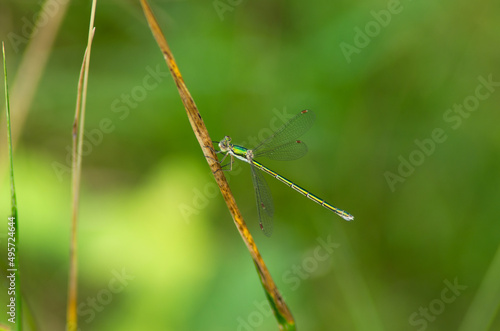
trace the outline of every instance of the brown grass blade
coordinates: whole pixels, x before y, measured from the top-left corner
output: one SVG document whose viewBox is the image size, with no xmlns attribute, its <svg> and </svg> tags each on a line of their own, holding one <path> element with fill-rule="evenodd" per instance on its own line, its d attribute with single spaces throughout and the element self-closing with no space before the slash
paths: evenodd
<svg viewBox="0 0 500 331">
<path fill-rule="evenodd" d="M 146 0 L 141 0 L 141 4 L 151 30 L 164 56 L 170 71 L 176 84 L 183 103 L 187 112 L 188 117 L 194 132 L 218 185 L 236 226 L 241 236 L 251 255 L 271 306 L 280 326 L 284 330 L 295 329 L 295 323 L 292 315 L 275 284 L 265 264 L 249 231 L 237 206 L 229 186 L 218 162 L 217 157 L 212 147 L 212 142 L 207 129 L 191 95 L 188 91 L 172 53 L 162 32 Z"/>
</svg>

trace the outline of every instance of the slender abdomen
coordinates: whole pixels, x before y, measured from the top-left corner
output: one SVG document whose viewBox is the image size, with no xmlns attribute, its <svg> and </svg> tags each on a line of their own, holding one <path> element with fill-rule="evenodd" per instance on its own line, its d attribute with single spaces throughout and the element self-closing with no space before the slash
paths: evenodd
<svg viewBox="0 0 500 331">
<path fill-rule="evenodd" d="M 335 207 L 324 200 L 313 194 L 282 176 L 276 173 L 255 160 L 252 160 L 253 165 L 259 169 L 274 177 L 301 194 L 324 207 L 334 212 L 341 217 L 348 221 L 349 221 L 355 218 L 348 213 L 340 209 Z"/>
</svg>

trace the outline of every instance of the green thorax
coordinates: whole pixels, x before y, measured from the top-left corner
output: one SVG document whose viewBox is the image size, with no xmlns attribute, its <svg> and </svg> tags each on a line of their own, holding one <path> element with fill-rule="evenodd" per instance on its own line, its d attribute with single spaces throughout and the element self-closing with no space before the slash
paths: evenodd
<svg viewBox="0 0 500 331">
<path fill-rule="evenodd" d="M 247 156 L 248 149 L 244 147 L 237 145 L 232 145 L 232 150 L 235 155 L 238 155 L 243 157 L 246 158 Z"/>
</svg>

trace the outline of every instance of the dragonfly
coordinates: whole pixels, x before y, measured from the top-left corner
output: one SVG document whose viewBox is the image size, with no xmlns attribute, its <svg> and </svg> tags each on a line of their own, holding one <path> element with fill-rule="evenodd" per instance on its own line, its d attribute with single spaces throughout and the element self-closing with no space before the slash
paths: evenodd
<svg viewBox="0 0 500 331">
<path fill-rule="evenodd" d="M 235 158 L 250 164 L 253 184 L 255 191 L 259 222 L 260 227 L 266 236 L 270 237 L 273 231 L 273 223 L 274 209 L 273 200 L 268 185 L 260 171 L 264 172 L 277 179 L 296 191 L 324 207 L 332 211 L 345 220 L 350 221 L 354 219 L 352 215 L 336 207 L 319 197 L 263 165 L 254 158 L 265 157 L 274 160 L 280 160 L 285 161 L 299 159 L 307 153 L 307 147 L 305 143 L 297 139 L 310 129 L 314 123 L 315 115 L 311 110 L 303 110 L 288 121 L 279 128 L 268 138 L 252 149 L 233 144 L 230 136 L 225 136 L 220 142 L 216 142 L 220 150 L 216 152 L 225 154 L 219 163 L 223 163 L 227 156 L 230 156 L 230 171 Z"/>
</svg>

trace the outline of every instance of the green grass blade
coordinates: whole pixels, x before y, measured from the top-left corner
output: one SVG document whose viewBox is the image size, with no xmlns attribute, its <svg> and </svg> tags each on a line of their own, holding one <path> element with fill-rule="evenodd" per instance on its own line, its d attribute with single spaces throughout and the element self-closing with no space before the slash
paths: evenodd
<svg viewBox="0 0 500 331">
<path fill-rule="evenodd" d="M 10 322 L 14 321 L 16 330 L 22 330 L 22 306 L 20 282 L 19 267 L 19 240 L 18 219 L 18 215 L 16 195 L 14 178 L 13 153 L 12 138 L 10 112 L 10 105 L 8 87 L 7 73 L 4 43 L 2 41 L 2 48 L 4 72 L 5 100 L 6 100 L 6 113 L 7 133 L 8 145 L 11 192 L 11 216 L 9 219 L 8 247 L 9 253 L 11 248 L 13 254 L 8 256 L 13 258 L 13 262 L 11 259 L 8 263 L 9 269 L 7 269 L 9 275 L 13 273 L 15 286 L 14 297 L 10 296 L 10 290 L 9 293 L 10 299 L 9 303 L 11 303 L 13 297 L 15 300 L 15 316 L 10 315 L 9 318 L 14 318 Z"/>
<path fill-rule="evenodd" d="M 470 306 L 458 331 L 467 331 L 471 330 L 476 331 L 485 331 L 490 330 L 492 324 L 500 309 L 500 246 L 499 246 L 496 253 Z"/>
</svg>

